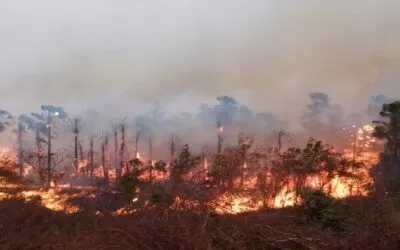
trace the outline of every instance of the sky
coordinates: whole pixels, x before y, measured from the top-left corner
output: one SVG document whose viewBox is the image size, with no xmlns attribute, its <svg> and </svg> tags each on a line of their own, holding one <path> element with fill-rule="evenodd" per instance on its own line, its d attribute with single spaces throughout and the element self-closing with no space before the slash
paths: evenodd
<svg viewBox="0 0 400 250">
<path fill-rule="evenodd" d="M 309 0 L 77 0 L 37 0 L 33 1 L 11 0 L 1 0 L 0 5 L 0 108 L 15 112 L 29 112 L 39 108 L 41 104 L 63 105 L 68 111 L 79 112 L 91 108 L 100 109 L 107 114 L 121 116 L 140 113 L 152 102 L 159 101 L 165 106 L 168 113 L 195 112 L 201 102 L 209 102 L 219 95 L 233 95 L 241 102 L 259 111 L 273 111 L 287 117 L 296 117 L 307 102 L 307 93 L 315 91 L 327 91 L 334 101 L 353 109 L 363 107 L 371 95 L 381 93 L 400 97 L 400 2 L 396 0 L 343 0 L 331 1 Z"/>
</svg>

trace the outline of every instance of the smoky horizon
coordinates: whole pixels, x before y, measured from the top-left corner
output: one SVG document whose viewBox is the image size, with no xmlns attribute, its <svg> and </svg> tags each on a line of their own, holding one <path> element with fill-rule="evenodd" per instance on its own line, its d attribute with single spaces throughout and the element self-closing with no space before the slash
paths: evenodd
<svg viewBox="0 0 400 250">
<path fill-rule="evenodd" d="M 350 112 L 363 109 L 371 96 L 384 94 L 395 97 L 400 94 L 400 89 L 397 84 L 399 76 L 400 49 L 397 42 L 400 37 L 399 25 L 400 7 L 398 1 L 379 1 L 375 0 L 361 1 L 341 1 L 333 3 L 314 1 L 285 2 L 277 1 L 215 1 L 181 0 L 148 2 L 134 1 L 70 1 L 61 3 L 47 0 L 36 1 L 22 4 L 18 1 L 5 0 L 0 3 L 0 80 L 2 108 L 14 113 L 25 113 L 43 104 L 61 105 L 71 113 L 79 114 L 89 109 L 94 109 L 110 116 L 131 116 L 140 114 L 155 102 L 161 102 L 167 113 L 173 115 L 185 112 L 196 113 L 202 103 L 209 103 L 222 95 L 233 96 L 240 102 L 258 112 L 272 112 L 293 121 L 297 119 L 302 107 L 307 104 L 308 93 L 320 91 L 328 93 L 334 102 L 340 104 Z"/>
</svg>

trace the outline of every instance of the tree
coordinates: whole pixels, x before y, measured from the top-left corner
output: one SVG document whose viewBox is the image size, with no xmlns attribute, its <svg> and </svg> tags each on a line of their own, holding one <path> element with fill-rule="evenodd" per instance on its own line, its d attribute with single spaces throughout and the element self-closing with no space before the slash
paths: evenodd
<svg viewBox="0 0 400 250">
<path fill-rule="evenodd" d="M 331 140 L 338 137 L 340 131 L 342 127 L 342 119 L 344 115 L 344 109 L 340 105 L 332 103 L 330 97 L 326 93 L 320 92 L 314 92 L 309 94 L 310 102 L 306 107 L 305 111 L 301 118 L 301 124 L 306 130 L 319 138 L 322 138 L 326 140 Z"/>
<path fill-rule="evenodd" d="M 174 159 L 171 165 L 171 174 L 170 179 L 172 187 L 172 191 L 171 192 L 174 197 L 178 196 L 182 198 L 182 194 L 185 190 L 185 185 L 183 178 L 183 176 L 187 174 L 197 166 L 200 162 L 200 157 L 192 155 L 189 148 L 188 144 L 185 144 L 182 149 L 177 159 Z"/>
<path fill-rule="evenodd" d="M 391 103 L 383 105 L 380 114 L 381 120 L 374 121 L 375 127 L 373 135 L 377 138 L 386 141 L 385 146 L 380 158 L 380 161 L 374 169 L 374 176 L 376 180 L 376 188 L 381 194 L 386 192 L 390 195 L 397 195 L 400 191 L 400 185 L 399 181 L 400 175 L 400 169 L 399 165 L 400 161 L 400 101 L 396 101 Z"/>
<path fill-rule="evenodd" d="M 247 163 L 247 161 L 250 158 L 249 151 L 252 146 L 253 142 L 252 138 L 241 133 L 240 133 L 238 137 L 238 141 L 237 145 L 233 146 L 226 147 L 222 150 L 218 152 L 213 156 L 212 163 L 212 168 L 209 174 L 210 175 L 212 184 L 218 187 L 220 192 L 231 191 L 235 188 L 235 181 L 239 179 L 239 186 L 243 187 Z"/>
<path fill-rule="evenodd" d="M 54 154 L 52 151 L 52 140 L 56 137 L 53 128 L 55 119 L 59 121 L 67 118 L 67 113 L 61 107 L 57 107 L 50 105 L 42 105 L 41 107 L 42 113 L 38 114 L 39 113 L 32 113 L 30 114 L 38 120 L 35 125 L 35 127 L 39 133 L 37 133 L 37 138 L 41 132 L 47 139 L 37 139 L 37 142 L 42 141 L 47 144 L 47 165 L 45 170 L 39 169 L 40 176 L 42 173 L 46 173 L 47 185 L 49 187 L 51 182 L 53 170 L 53 160 Z"/>
<path fill-rule="evenodd" d="M 317 141 L 312 138 L 311 137 L 304 148 L 291 147 L 283 153 L 283 166 L 281 171 L 285 172 L 286 176 L 293 180 L 294 184 L 294 190 L 297 198 L 301 190 L 306 187 L 307 183 L 306 182 L 308 176 L 321 176 L 323 179 L 322 185 L 318 188 L 323 189 L 328 188 L 328 194 L 332 192 L 331 180 L 336 177 L 347 177 L 352 178 L 356 177 L 352 173 L 352 169 L 360 167 L 360 163 L 346 159 L 342 154 L 335 152 L 331 146 L 322 143 L 322 141 Z M 328 183 L 330 186 L 327 187 Z"/>
<path fill-rule="evenodd" d="M 18 174 L 17 169 L 17 162 L 15 162 L 15 159 L 11 152 L 4 149 L 0 149 L 0 182 L 1 182 L 5 184 L 11 183 L 18 184 L 16 183 L 21 183 L 21 178 Z"/>
<path fill-rule="evenodd" d="M 105 188 L 107 189 L 109 186 L 109 161 L 108 156 L 109 158 L 109 152 L 108 133 L 106 133 L 103 141 L 101 151 L 102 149 L 102 155 L 101 159 L 103 170 L 104 180 Z"/>
<path fill-rule="evenodd" d="M 381 111 L 384 104 L 388 104 L 393 102 L 396 101 L 392 99 L 383 94 L 379 94 L 371 97 L 368 105 L 367 112 L 366 112 L 368 116 L 376 118 L 376 117 L 380 112 Z"/>
<path fill-rule="evenodd" d="M 14 124 L 13 118 L 10 113 L 4 110 L 0 110 L 0 133 L 4 132 L 7 128 L 13 124 Z"/>
<path fill-rule="evenodd" d="M 26 132 L 27 127 L 22 123 L 20 122 L 18 122 L 17 134 L 18 146 L 18 165 L 20 173 L 21 178 L 22 177 L 24 173 L 24 168 L 23 166 L 24 162 L 24 158 L 23 139 L 23 133 Z"/>
<path fill-rule="evenodd" d="M 68 119 L 68 121 L 67 123 L 69 128 L 71 129 L 74 136 L 74 165 L 76 174 L 78 174 L 79 161 L 78 156 L 78 150 L 81 146 L 79 140 L 79 135 L 81 131 L 84 126 L 81 119 L 77 117 L 73 118 L 75 119 Z"/>
<path fill-rule="evenodd" d="M 165 113 L 164 107 L 158 102 L 155 102 L 152 107 L 149 113 L 149 117 L 154 121 L 156 122 L 160 122 L 163 118 Z"/>
<path fill-rule="evenodd" d="M 204 125 L 209 125 L 213 126 L 216 120 L 217 121 L 226 126 L 232 124 L 236 117 L 239 108 L 237 102 L 234 98 L 227 96 L 220 96 L 215 99 L 219 102 L 216 105 L 210 106 L 206 104 L 202 104 L 200 108 L 200 112 L 197 116 Z"/>
</svg>

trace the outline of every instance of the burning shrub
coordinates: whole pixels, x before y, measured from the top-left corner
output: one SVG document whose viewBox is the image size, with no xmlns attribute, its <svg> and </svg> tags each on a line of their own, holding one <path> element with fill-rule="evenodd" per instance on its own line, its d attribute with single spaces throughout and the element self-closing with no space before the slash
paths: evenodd
<svg viewBox="0 0 400 250">
<path fill-rule="evenodd" d="M 15 156 L 10 151 L 2 149 L 0 149 L 0 182 L 10 184 L 18 184 L 22 181 L 20 177 L 17 172 L 17 164 L 15 158 Z"/>
<path fill-rule="evenodd" d="M 314 190 L 305 189 L 300 192 L 301 199 L 303 200 L 303 210 L 308 222 L 321 222 L 324 227 L 329 227 L 333 228 L 337 230 L 344 230 L 345 226 L 345 215 L 347 207 L 343 202 L 327 195 L 323 191 L 319 190 L 314 191 Z"/>
</svg>

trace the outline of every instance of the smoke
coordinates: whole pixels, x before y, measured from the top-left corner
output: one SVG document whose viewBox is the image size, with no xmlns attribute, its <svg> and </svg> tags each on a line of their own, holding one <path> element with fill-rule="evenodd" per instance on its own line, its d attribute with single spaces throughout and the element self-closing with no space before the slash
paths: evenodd
<svg viewBox="0 0 400 250">
<path fill-rule="evenodd" d="M 400 89 L 397 85 L 400 62 L 400 48 L 398 44 L 400 37 L 400 2 L 395 0 L 307 1 L 252 0 L 246 1 L 233 0 L 229 1 L 177 0 L 168 1 L 88 0 L 53 1 L 49 0 L 27 1 L 3 0 L 0 4 L 0 79 L 2 107 L 12 113 L 26 113 L 46 102 L 62 106 L 71 113 L 92 109 L 105 113 L 111 117 L 120 117 L 141 114 L 157 100 L 164 106 L 167 114 L 193 113 L 199 109 L 199 104 L 213 100 L 220 95 L 233 96 L 245 105 L 254 108 L 255 112 L 273 112 L 288 119 L 296 119 L 307 101 L 307 93 L 315 91 L 328 92 L 334 101 L 353 111 L 364 106 L 368 97 L 377 93 L 400 95 Z"/>
</svg>

